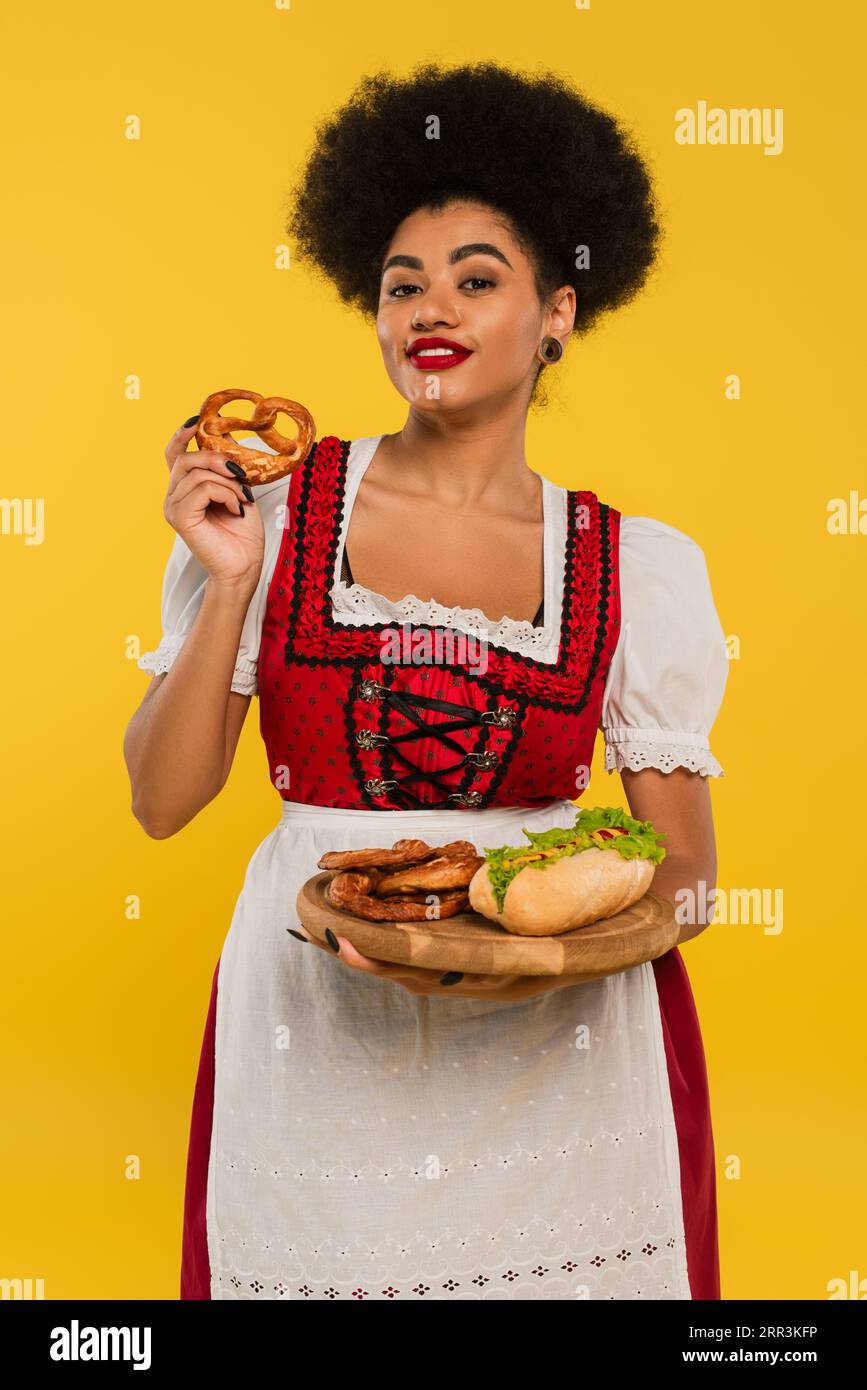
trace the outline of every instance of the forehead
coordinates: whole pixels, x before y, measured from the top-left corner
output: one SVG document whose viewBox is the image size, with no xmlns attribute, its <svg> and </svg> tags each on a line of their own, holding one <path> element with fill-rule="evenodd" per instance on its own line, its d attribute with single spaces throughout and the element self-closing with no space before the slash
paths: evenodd
<svg viewBox="0 0 867 1390">
<path fill-rule="evenodd" d="M 508 252 L 510 261 L 513 254 L 521 255 L 506 217 L 493 209 L 477 203 L 462 202 L 440 209 L 419 208 L 405 218 L 398 226 L 387 249 L 388 253 L 403 252 L 420 255 L 425 247 L 431 252 L 449 251 L 462 244 L 476 242 L 489 242 Z"/>
</svg>

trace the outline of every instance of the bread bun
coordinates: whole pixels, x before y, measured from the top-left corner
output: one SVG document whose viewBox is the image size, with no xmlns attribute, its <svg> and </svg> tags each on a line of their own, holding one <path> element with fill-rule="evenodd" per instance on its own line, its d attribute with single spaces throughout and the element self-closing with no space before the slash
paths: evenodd
<svg viewBox="0 0 867 1390">
<path fill-rule="evenodd" d="M 654 875 L 654 864 L 644 858 L 625 859 L 617 850 L 589 848 L 578 853 L 556 859 L 541 868 L 528 865 L 517 873 L 506 889 L 502 914 L 498 912 L 487 863 L 480 867 L 471 880 L 468 889 L 471 908 L 516 934 L 534 936 L 556 935 L 617 914 L 633 904 L 647 892 Z"/>
</svg>

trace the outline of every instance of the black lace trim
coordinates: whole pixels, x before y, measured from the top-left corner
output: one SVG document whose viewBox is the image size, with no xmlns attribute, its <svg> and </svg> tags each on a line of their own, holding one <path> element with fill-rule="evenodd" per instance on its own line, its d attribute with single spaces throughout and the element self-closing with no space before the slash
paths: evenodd
<svg viewBox="0 0 867 1390">
<path fill-rule="evenodd" d="M 287 622 L 287 639 L 284 645 L 284 660 L 287 668 L 294 656 L 293 647 L 300 607 L 302 577 L 301 568 L 302 544 L 305 531 L 312 475 L 312 468 L 317 454 L 317 445 L 315 442 L 308 457 L 301 466 L 300 472 L 301 484 L 296 519 L 294 542 L 294 557 L 289 610 Z M 288 515 L 286 525 L 290 525 Z"/>
<path fill-rule="evenodd" d="M 593 684 L 607 633 L 608 625 L 611 585 L 612 567 L 611 561 L 610 506 L 599 502 L 600 546 L 600 590 L 596 618 L 596 633 L 593 651 L 581 703 L 581 708 L 585 704 Z"/>
</svg>

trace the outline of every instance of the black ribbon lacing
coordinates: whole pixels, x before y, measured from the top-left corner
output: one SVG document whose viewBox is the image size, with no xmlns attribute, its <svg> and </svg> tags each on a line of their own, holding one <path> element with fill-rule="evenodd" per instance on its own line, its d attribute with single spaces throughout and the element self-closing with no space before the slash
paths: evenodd
<svg viewBox="0 0 867 1390">
<path fill-rule="evenodd" d="M 372 796 L 380 796 L 393 789 L 420 807 L 430 807 L 433 803 L 425 802 L 405 784 L 419 780 L 426 781 L 446 795 L 447 801 L 454 800 L 469 806 L 478 806 L 484 799 L 481 793 L 473 791 L 457 793 L 449 792 L 449 784 L 441 779 L 446 775 L 462 769 L 470 762 L 479 770 L 487 770 L 497 765 L 500 756 L 493 750 L 467 751 L 449 733 L 486 724 L 502 728 L 514 726 L 517 712 L 506 705 L 484 710 L 470 706 L 405 691 L 397 691 L 372 680 L 364 680 L 360 687 L 360 698 L 373 701 L 384 699 L 417 727 L 400 734 L 389 735 L 370 729 L 359 730 L 354 737 L 361 747 L 369 748 L 388 743 L 392 759 L 396 758 L 409 771 L 386 778 L 369 778 L 364 783 L 365 790 Z M 419 768 L 397 745 L 416 739 L 434 737 L 445 747 L 459 755 L 456 762 L 433 773 Z M 435 724 L 426 723 L 414 706 L 463 717 Z"/>
</svg>

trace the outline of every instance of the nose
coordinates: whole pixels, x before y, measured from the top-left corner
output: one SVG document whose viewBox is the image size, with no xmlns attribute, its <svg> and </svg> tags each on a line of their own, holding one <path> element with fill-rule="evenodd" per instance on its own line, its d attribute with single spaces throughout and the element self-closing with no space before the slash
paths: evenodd
<svg viewBox="0 0 867 1390">
<path fill-rule="evenodd" d="M 419 295 L 414 296 L 413 326 L 422 329 L 443 326 L 455 327 L 460 321 L 460 315 L 455 305 L 452 293 L 446 287 L 431 285 Z"/>
</svg>

